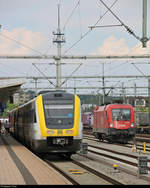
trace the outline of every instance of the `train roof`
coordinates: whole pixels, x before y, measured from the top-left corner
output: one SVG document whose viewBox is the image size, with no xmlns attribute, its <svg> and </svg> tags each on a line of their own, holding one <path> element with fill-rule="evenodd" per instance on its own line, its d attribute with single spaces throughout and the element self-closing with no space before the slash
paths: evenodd
<svg viewBox="0 0 150 188">
<path fill-rule="evenodd" d="M 109 104 L 105 106 L 112 107 L 116 106 L 118 107 L 121 106 L 119 107 L 123 106 L 121 107 L 130 106 L 132 107 L 132 105 L 130 104 L 126 104 L 116 103 L 112 103 L 114 104 Z"/>
<path fill-rule="evenodd" d="M 94 111 L 96 111 L 101 110 L 99 111 L 107 110 L 107 109 L 115 107 L 120 108 L 128 108 L 126 107 L 130 108 L 128 107 L 133 108 L 132 105 L 128 104 L 127 104 L 113 103 L 115 104 L 111 104 L 100 106 L 95 107 Z"/>
<path fill-rule="evenodd" d="M 37 95 L 39 96 L 37 96 L 31 100 L 30 100 L 27 102 L 23 104 L 22 104 L 14 109 L 10 111 L 10 113 L 17 110 L 18 109 L 19 109 L 29 104 L 30 103 L 31 103 L 37 99 L 41 94 L 44 100 L 50 100 L 48 99 L 53 100 L 57 100 L 57 99 L 59 100 L 64 99 L 73 100 L 75 95 L 76 94 L 69 93 L 64 90 L 54 90 L 56 91 L 52 90 L 54 91 L 50 91 L 40 92 L 42 93 Z"/>
<path fill-rule="evenodd" d="M 40 95 L 44 96 L 43 97 L 43 99 L 56 99 L 54 100 L 61 99 L 73 99 L 74 95 L 74 94 L 66 92 L 67 91 L 57 90 L 56 91 L 44 93 Z"/>
<path fill-rule="evenodd" d="M 67 92 L 65 90 L 43 90 L 39 92 L 38 95 L 47 93 L 52 92 L 50 93 L 54 93 Z"/>
</svg>

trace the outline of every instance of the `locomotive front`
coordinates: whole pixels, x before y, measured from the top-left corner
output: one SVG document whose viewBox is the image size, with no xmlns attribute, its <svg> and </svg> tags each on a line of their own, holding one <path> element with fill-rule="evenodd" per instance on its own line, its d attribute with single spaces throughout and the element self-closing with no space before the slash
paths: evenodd
<svg viewBox="0 0 150 188">
<path fill-rule="evenodd" d="M 42 138 L 46 138 L 45 143 L 41 144 L 40 147 L 40 151 L 55 152 L 68 153 L 73 154 L 71 153 L 76 153 L 76 151 L 80 150 L 80 146 L 82 139 L 82 132 L 81 113 L 80 100 L 77 95 L 69 94 L 71 93 L 61 92 L 50 92 L 39 96 L 37 100 L 37 106 L 39 118 L 41 134 Z"/>
<path fill-rule="evenodd" d="M 104 139 L 110 141 L 108 142 L 113 142 L 118 141 L 123 143 L 127 143 L 128 141 L 133 139 L 135 135 L 135 131 L 134 114 L 134 110 L 132 106 L 127 104 L 108 104 L 110 105 L 96 107 L 94 111 L 94 118 L 93 133 L 95 136 L 97 138 L 103 141 Z"/>
<path fill-rule="evenodd" d="M 132 139 L 135 135 L 135 131 L 134 114 L 134 110 L 132 106 L 127 104 L 112 104 L 114 105 L 110 105 L 108 109 L 108 113 L 110 114 L 109 119 L 109 125 L 110 129 L 109 130 L 109 134 L 116 137 L 116 139 L 120 140 L 122 143 L 124 140 L 125 144 L 128 140 L 132 140 Z"/>
</svg>

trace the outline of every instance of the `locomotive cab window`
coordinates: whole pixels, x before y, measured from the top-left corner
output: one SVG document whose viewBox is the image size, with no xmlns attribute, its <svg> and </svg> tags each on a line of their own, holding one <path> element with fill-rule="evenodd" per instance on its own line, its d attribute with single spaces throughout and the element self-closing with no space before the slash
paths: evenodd
<svg viewBox="0 0 150 188">
<path fill-rule="evenodd" d="M 67 118 L 71 116 L 72 116 L 73 112 L 73 105 L 62 105 L 64 106 L 60 105 L 45 105 L 45 109 L 46 115 L 51 116 L 53 118 Z"/>
<path fill-rule="evenodd" d="M 116 120 L 119 121 L 117 120 L 125 121 L 129 121 L 131 118 L 131 114 L 130 109 L 123 109 L 119 108 L 121 109 L 112 109 L 112 120 Z"/>
<path fill-rule="evenodd" d="M 44 108 L 46 120 L 46 124 L 47 128 L 53 128 L 62 129 L 64 126 L 68 128 L 72 128 L 73 127 L 74 117 L 74 109 L 73 100 L 59 100 L 55 101 L 49 101 L 44 103 Z"/>
</svg>

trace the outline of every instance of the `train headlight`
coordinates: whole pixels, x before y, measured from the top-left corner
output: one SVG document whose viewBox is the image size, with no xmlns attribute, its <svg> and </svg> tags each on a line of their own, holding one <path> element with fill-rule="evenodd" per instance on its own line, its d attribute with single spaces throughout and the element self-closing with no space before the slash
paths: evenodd
<svg viewBox="0 0 150 188">
<path fill-rule="evenodd" d="M 134 127 L 134 123 L 131 123 L 131 127 Z"/>
<path fill-rule="evenodd" d="M 73 132 L 73 130 L 66 130 L 66 134 L 72 134 Z"/>
<path fill-rule="evenodd" d="M 113 123 L 110 123 L 110 127 L 113 127 Z"/>
<path fill-rule="evenodd" d="M 53 134 L 56 133 L 52 130 L 47 130 L 47 134 Z"/>
</svg>

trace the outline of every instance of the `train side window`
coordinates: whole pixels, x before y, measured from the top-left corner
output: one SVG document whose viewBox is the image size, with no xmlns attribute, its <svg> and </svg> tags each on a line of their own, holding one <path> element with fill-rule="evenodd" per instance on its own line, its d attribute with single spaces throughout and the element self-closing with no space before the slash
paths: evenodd
<svg viewBox="0 0 150 188">
<path fill-rule="evenodd" d="M 37 122 L 36 117 L 36 112 L 34 112 L 34 123 L 36 123 Z"/>
</svg>

